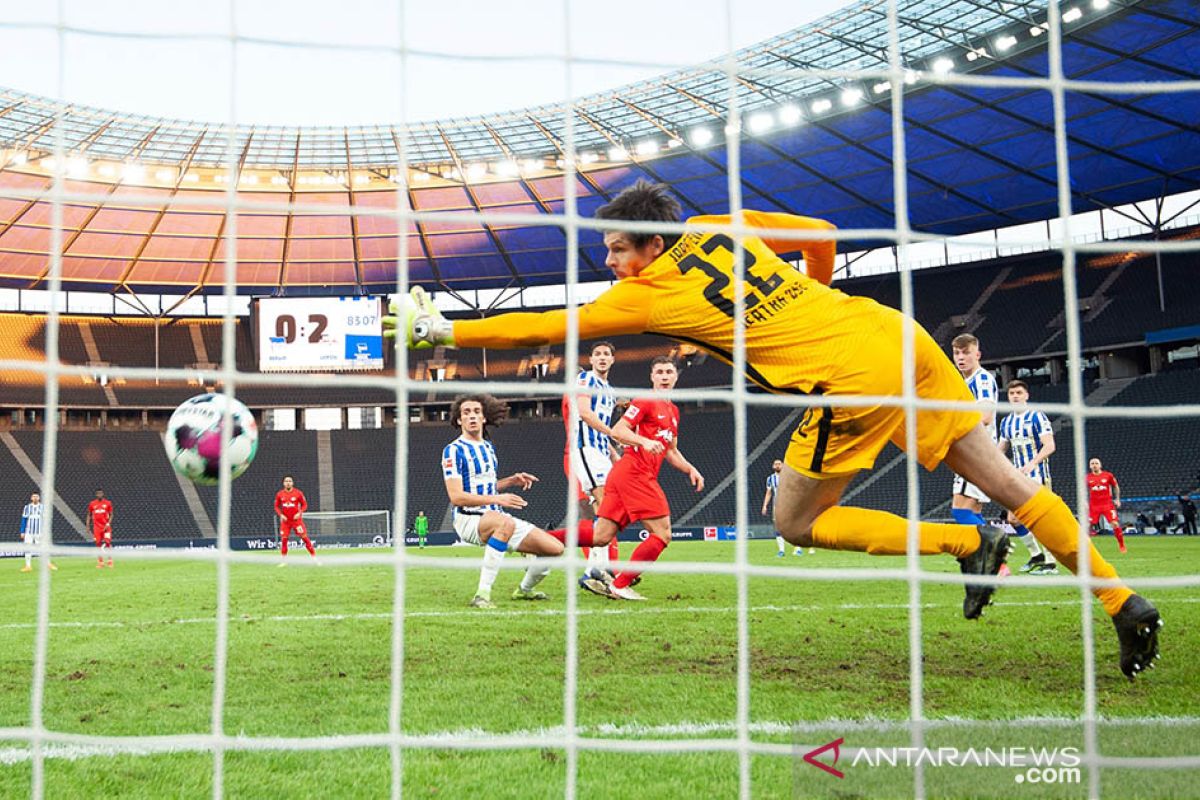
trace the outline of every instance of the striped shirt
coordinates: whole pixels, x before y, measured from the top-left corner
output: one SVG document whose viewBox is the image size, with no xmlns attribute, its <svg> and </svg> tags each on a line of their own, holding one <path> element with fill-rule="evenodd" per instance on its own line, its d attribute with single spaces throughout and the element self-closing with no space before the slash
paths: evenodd
<svg viewBox="0 0 1200 800">
<path fill-rule="evenodd" d="M 40 503 L 36 504 L 31 503 L 25 505 L 22 512 L 21 523 L 21 534 L 40 535 L 42 524 L 43 504 Z"/>
<path fill-rule="evenodd" d="M 966 381 L 968 387 L 977 403 L 993 405 L 997 402 L 998 392 L 997 382 L 990 371 L 980 368 L 975 371 Z M 992 438 L 993 442 L 997 441 L 997 427 L 994 417 L 992 424 L 985 426 Z"/>
<path fill-rule="evenodd" d="M 580 371 L 577 381 L 578 386 L 594 390 L 597 393 L 590 395 L 590 408 L 604 425 L 611 427 L 613 414 L 615 407 L 615 398 L 609 382 L 591 370 Z M 577 447 L 592 447 L 607 456 L 610 451 L 610 445 L 608 436 L 594 429 L 580 418 L 577 423 Z M 568 452 L 572 445 L 572 438 L 570 429 L 571 411 L 571 396 L 563 395 L 563 415 L 567 431 L 566 448 Z"/>
<path fill-rule="evenodd" d="M 766 488 L 771 491 L 770 505 L 773 505 L 778 494 L 779 482 L 779 473 L 772 472 L 766 479 Z"/>
<path fill-rule="evenodd" d="M 999 426 L 999 441 L 1008 441 L 1013 464 L 1019 469 L 1032 462 L 1041 446 L 1041 435 L 1054 433 L 1044 412 L 1033 410 L 1022 410 L 1011 413 L 1002 420 Z M 1030 473 L 1033 478 L 1044 484 L 1048 481 L 1050 476 L 1048 460 L 1044 460 Z"/>
<path fill-rule="evenodd" d="M 460 436 L 445 447 L 442 454 L 443 475 L 445 479 L 458 478 L 462 481 L 463 491 L 477 495 L 489 495 L 497 493 L 497 474 L 498 462 L 493 444 L 486 440 L 474 442 Z M 479 506 L 455 507 L 454 514 L 482 515 L 487 510 L 501 511 L 501 507 L 496 503 Z"/>
</svg>

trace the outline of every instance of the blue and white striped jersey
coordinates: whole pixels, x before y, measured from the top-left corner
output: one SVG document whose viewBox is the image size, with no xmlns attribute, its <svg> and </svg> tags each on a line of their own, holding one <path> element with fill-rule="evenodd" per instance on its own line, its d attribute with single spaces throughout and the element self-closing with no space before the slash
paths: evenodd
<svg viewBox="0 0 1200 800">
<path fill-rule="evenodd" d="M 968 387 L 977 402 L 981 403 L 996 404 L 998 396 L 998 386 L 995 378 L 990 371 L 980 368 L 975 371 L 966 381 Z M 985 426 L 992 437 L 993 441 L 997 441 L 997 428 L 995 418 L 993 424 Z"/>
<path fill-rule="evenodd" d="M 774 505 L 778 493 L 779 485 L 779 473 L 772 472 L 766 479 L 766 488 L 772 492 L 769 504 Z"/>
<path fill-rule="evenodd" d="M 1021 468 L 1033 461 L 1040 447 L 1042 434 L 1054 432 L 1044 412 L 1033 410 L 1014 411 L 1002 419 L 999 426 L 999 440 L 1009 442 L 1011 460 L 1016 467 Z M 1044 484 L 1050 476 L 1048 459 L 1040 463 L 1030 475 Z"/>
<path fill-rule="evenodd" d="M 42 524 L 42 517 L 44 505 L 40 503 L 36 504 L 29 503 L 25 505 L 22 512 L 21 533 L 33 535 L 40 535 Z"/>
<path fill-rule="evenodd" d="M 590 397 L 590 408 L 605 425 L 611 427 L 613 414 L 615 407 L 615 398 L 610 384 L 591 370 L 580 371 L 577 381 L 577 386 L 590 388 L 597 392 Z M 605 455 L 609 455 L 610 447 L 609 438 L 580 419 L 577 424 L 578 446 L 595 448 Z M 564 417 L 569 420 L 569 407 L 564 409 Z M 564 407 L 570 398 L 564 397 Z M 571 447 L 570 435 L 566 446 Z"/>
<path fill-rule="evenodd" d="M 497 493 L 497 474 L 498 462 L 493 444 L 489 441 L 474 442 L 460 436 L 445 447 L 442 456 L 442 464 L 444 479 L 460 478 L 465 492 L 478 495 L 488 495 Z M 499 504 L 489 504 L 484 506 L 456 507 L 454 512 L 456 516 L 462 514 L 480 515 L 489 510 L 501 511 Z"/>
</svg>

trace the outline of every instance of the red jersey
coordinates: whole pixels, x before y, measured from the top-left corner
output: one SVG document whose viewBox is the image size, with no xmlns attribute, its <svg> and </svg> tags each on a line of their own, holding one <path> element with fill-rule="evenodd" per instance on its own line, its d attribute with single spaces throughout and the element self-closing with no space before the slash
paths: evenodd
<svg viewBox="0 0 1200 800">
<path fill-rule="evenodd" d="M 1089 505 L 1100 507 L 1113 505 L 1113 489 L 1118 485 L 1115 477 L 1111 472 L 1103 471 L 1097 474 L 1089 471 L 1086 477 L 1089 493 Z"/>
<path fill-rule="evenodd" d="M 292 520 L 299 519 L 303 512 L 307 510 L 307 502 L 303 493 L 297 489 L 281 490 L 277 492 L 274 506 L 276 513 L 282 515 L 285 519 Z"/>
<path fill-rule="evenodd" d="M 111 521 L 113 513 L 113 504 L 107 499 L 101 500 L 92 500 L 87 507 L 88 512 L 92 519 L 93 525 L 98 527 L 108 525 Z"/>
<path fill-rule="evenodd" d="M 651 397 L 636 400 L 629 406 L 623 417 L 636 434 L 646 438 L 662 440 L 665 447 L 663 453 L 651 454 L 636 446 L 626 449 L 622 462 L 629 461 L 633 471 L 646 475 L 657 476 L 667 452 L 676 441 L 680 414 L 677 408 L 671 401 L 661 398 Z"/>
</svg>

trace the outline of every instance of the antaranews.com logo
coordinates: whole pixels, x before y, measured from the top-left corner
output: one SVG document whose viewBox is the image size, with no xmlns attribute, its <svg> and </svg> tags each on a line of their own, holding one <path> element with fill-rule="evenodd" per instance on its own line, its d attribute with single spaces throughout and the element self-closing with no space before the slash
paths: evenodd
<svg viewBox="0 0 1200 800">
<path fill-rule="evenodd" d="M 1012 777 L 1016 784 L 1081 784 L 1081 759 L 1079 749 L 1074 747 L 1053 748 L 1015 747 L 961 749 L 952 747 L 926 748 L 896 747 L 846 748 L 849 763 L 844 765 L 846 769 L 899 767 L 912 768 L 919 766 L 938 768 L 986 767 L 1017 770 Z M 836 767 L 842 755 L 844 736 L 803 753 L 802 758 L 804 762 L 838 779 L 845 778 L 845 773 Z"/>
</svg>

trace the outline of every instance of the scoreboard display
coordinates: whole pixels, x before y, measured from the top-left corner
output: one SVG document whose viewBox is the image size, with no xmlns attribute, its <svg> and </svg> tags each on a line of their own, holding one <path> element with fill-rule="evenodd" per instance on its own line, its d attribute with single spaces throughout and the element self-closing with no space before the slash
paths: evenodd
<svg viewBox="0 0 1200 800">
<path fill-rule="evenodd" d="M 263 372 L 282 371 L 317 371 L 382 370 L 384 366 L 382 326 L 382 299 L 377 297 L 345 297 L 261 298 L 256 301 L 258 356 L 259 370 Z"/>
</svg>

